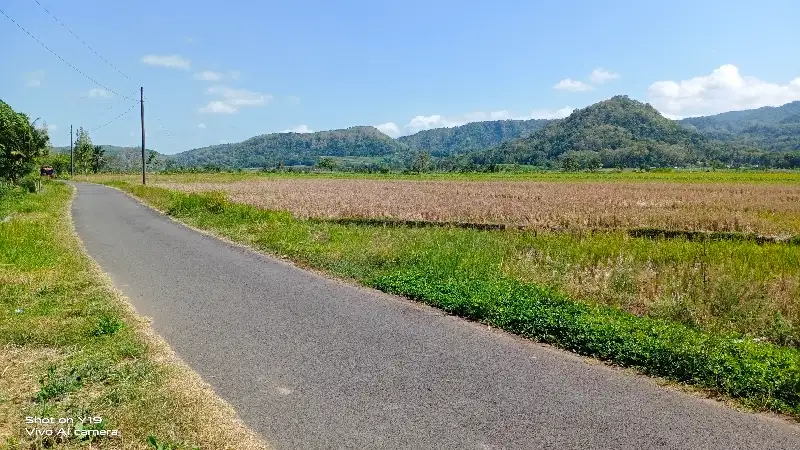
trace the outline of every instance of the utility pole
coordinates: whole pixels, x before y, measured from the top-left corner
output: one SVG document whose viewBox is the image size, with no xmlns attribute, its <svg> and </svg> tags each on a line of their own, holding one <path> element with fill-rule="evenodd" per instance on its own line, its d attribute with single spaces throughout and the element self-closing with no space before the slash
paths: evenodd
<svg viewBox="0 0 800 450">
<path fill-rule="evenodd" d="M 70 175 L 73 179 L 74 177 L 74 167 L 73 146 L 73 127 L 71 124 L 70 129 Z"/>
<path fill-rule="evenodd" d="M 142 168 L 142 184 L 146 186 L 146 170 L 145 147 L 145 135 L 144 112 L 143 91 L 143 87 L 140 87 L 140 96 L 141 118 L 141 130 L 142 144 L 141 148 Z"/>
</svg>

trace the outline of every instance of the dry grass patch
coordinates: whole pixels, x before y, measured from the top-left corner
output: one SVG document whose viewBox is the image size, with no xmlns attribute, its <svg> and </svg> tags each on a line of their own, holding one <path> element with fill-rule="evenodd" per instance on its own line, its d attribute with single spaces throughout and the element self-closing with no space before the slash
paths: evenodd
<svg viewBox="0 0 800 450">
<path fill-rule="evenodd" d="M 284 178 L 259 178 L 230 182 L 159 182 L 155 185 L 186 192 L 222 191 L 233 201 L 273 210 L 286 210 L 302 218 L 370 218 L 442 222 L 462 222 L 517 225 L 532 229 L 557 229 L 572 230 L 638 228 L 642 227 L 675 230 L 738 232 L 780 236 L 800 234 L 800 185 L 737 183 L 596 182 L 482 181 L 424 181 L 358 179 Z"/>
</svg>

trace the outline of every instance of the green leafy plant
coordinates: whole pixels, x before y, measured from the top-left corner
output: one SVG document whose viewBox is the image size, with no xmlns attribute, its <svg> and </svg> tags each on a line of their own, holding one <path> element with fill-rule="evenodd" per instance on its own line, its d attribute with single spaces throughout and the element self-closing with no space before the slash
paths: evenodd
<svg viewBox="0 0 800 450">
<path fill-rule="evenodd" d="M 122 328 L 123 328 L 124 324 L 118 317 L 113 316 L 103 315 L 98 321 L 96 325 L 91 334 L 94 336 L 113 335 Z"/>
</svg>

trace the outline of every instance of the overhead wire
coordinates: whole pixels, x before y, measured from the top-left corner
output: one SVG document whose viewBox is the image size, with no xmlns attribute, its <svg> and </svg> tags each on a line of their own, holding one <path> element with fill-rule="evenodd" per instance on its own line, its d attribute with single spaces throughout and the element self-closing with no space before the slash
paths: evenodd
<svg viewBox="0 0 800 450">
<path fill-rule="evenodd" d="M 53 14 L 43 5 L 37 0 L 32 0 L 37 4 L 46 12 L 58 23 L 63 27 L 78 40 L 82 43 L 91 51 L 113 69 L 130 81 L 135 84 L 137 83 L 127 75 L 111 63 L 75 33 L 65 24 Z"/>
<path fill-rule="evenodd" d="M 86 120 L 86 122 L 90 123 L 95 121 L 97 119 L 110 111 L 123 103 L 124 99 L 125 100 L 129 98 L 123 97 L 117 102 L 113 103 L 107 108 L 102 110 L 98 113 L 93 116 L 89 119 Z M 137 102 L 138 104 L 138 100 L 136 100 Z M 135 91 L 134 94 L 135 96 Z"/>
<path fill-rule="evenodd" d="M 115 122 L 130 112 L 140 101 L 131 96 L 123 95 L 92 78 L 59 55 L 1 9 L 0 13 L 13 23 L 41 46 L 75 71 L 93 83 L 111 93 L 121 98 L 134 101 L 135 103 L 122 113 L 110 121 L 100 126 L 90 129 L 96 131 L 105 127 Z M 75 33 L 62 21 L 37 0 L 32 0 L 38 5 L 71 34 L 110 67 L 136 85 L 134 80 L 111 63 L 98 52 Z M 161 131 L 165 133 L 172 144 L 177 149 L 177 144 L 157 114 L 151 112 L 158 122 Z M 120 102 L 110 106 L 94 116 L 89 122 L 100 117 L 117 106 L 122 103 Z"/>
<path fill-rule="evenodd" d="M 174 150 L 177 150 L 177 144 L 169 132 L 163 124 L 161 120 L 158 115 L 153 112 L 152 111 L 152 115 L 156 118 L 157 123 L 161 126 L 160 130 L 164 132 L 167 136 L 171 143 L 173 144 Z M 145 98 L 145 103 L 150 103 L 150 99 L 149 98 Z"/>
<path fill-rule="evenodd" d="M 51 49 L 8 15 L 0 8 L 0 13 L 3 15 L 43 47 L 64 63 L 83 76 L 98 86 L 116 95 L 127 98 L 134 101 L 135 99 L 122 95 L 110 88 L 100 83 L 77 68 Z"/>
<path fill-rule="evenodd" d="M 127 114 L 138 104 L 139 104 L 139 101 L 134 101 L 136 102 L 129 107 L 129 108 L 119 115 L 110 121 L 104 124 L 97 127 L 92 128 L 88 128 L 94 132 L 99 130 L 115 122 Z"/>
</svg>

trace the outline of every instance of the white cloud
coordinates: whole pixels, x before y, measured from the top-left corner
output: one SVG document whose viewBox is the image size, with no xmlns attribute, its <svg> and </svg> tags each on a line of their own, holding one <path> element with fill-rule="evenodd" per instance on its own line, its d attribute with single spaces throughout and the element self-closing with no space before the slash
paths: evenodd
<svg viewBox="0 0 800 450">
<path fill-rule="evenodd" d="M 667 117 L 682 117 L 713 114 L 729 111 L 757 108 L 765 106 L 777 106 L 800 99 L 800 76 L 785 84 L 779 84 L 766 82 L 750 76 L 742 76 L 735 65 L 728 64 L 715 69 L 711 74 L 699 76 L 680 81 L 657 81 L 648 88 L 650 100 L 654 107 Z"/>
<path fill-rule="evenodd" d="M 194 74 L 193 78 L 197 80 L 206 81 L 220 81 L 227 78 L 233 80 L 238 80 L 240 77 L 240 72 L 236 71 L 230 71 L 226 73 L 217 72 L 206 70 L 207 71 L 198 72 Z"/>
<path fill-rule="evenodd" d="M 401 131 L 397 124 L 393 122 L 389 122 L 381 124 L 375 126 L 378 130 L 387 135 L 393 138 L 400 137 Z"/>
<path fill-rule="evenodd" d="M 271 95 L 251 91 L 244 89 L 237 89 L 224 86 L 214 86 L 207 89 L 208 93 L 221 97 L 221 99 L 210 102 L 207 106 L 200 109 L 199 111 L 205 113 L 221 113 L 228 114 L 236 112 L 243 107 L 261 106 L 273 100 Z"/>
<path fill-rule="evenodd" d="M 57 130 L 58 129 L 57 125 L 51 124 L 47 124 L 46 127 L 48 131 L 53 132 Z"/>
<path fill-rule="evenodd" d="M 205 71 L 199 72 L 194 74 L 194 79 L 198 80 L 207 81 L 218 81 L 222 79 L 223 75 L 219 73 L 211 71 Z"/>
<path fill-rule="evenodd" d="M 197 126 L 197 128 L 204 129 L 206 128 L 206 125 L 203 123 L 199 123 Z"/>
<path fill-rule="evenodd" d="M 574 80 L 570 78 L 565 79 L 561 80 L 553 86 L 554 89 L 559 90 L 564 90 L 574 92 L 581 92 L 588 91 L 594 89 L 594 87 L 580 81 Z"/>
<path fill-rule="evenodd" d="M 199 109 L 198 111 L 201 113 L 229 114 L 235 113 L 238 110 L 234 107 L 229 105 L 222 101 L 210 101 L 206 106 Z"/>
<path fill-rule="evenodd" d="M 226 144 L 229 142 L 226 140 L 219 140 L 219 143 L 222 144 Z"/>
<path fill-rule="evenodd" d="M 287 133 L 291 132 L 296 133 L 311 133 L 314 131 L 307 126 L 308 125 L 302 124 L 282 131 L 283 133 Z"/>
<path fill-rule="evenodd" d="M 191 67 L 191 61 L 178 55 L 147 55 L 141 58 L 141 62 L 146 64 L 178 69 L 189 70 Z"/>
<path fill-rule="evenodd" d="M 35 70 L 37 71 L 30 72 L 25 74 L 25 79 L 27 87 L 34 87 L 32 88 L 40 87 L 45 74 L 44 70 Z"/>
<path fill-rule="evenodd" d="M 619 74 L 612 72 L 602 68 L 596 68 L 591 72 L 590 77 L 591 82 L 595 84 L 603 84 L 607 82 L 612 81 L 619 78 Z"/>
<path fill-rule="evenodd" d="M 112 96 L 112 93 L 102 88 L 93 88 L 88 91 L 88 97 L 93 98 L 108 98 Z"/>
<path fill-rule="evenodd" d="M 257 92 L 249 91 L 245 89 L 237 89 L 224 86 L 215 86 L 208 89 L 208 93 L 216 94 L 222 96 L 229 105 L 236 106 L 260 106 L 272 100 L 272 96 L 263 94 Z"/>
<path fill-rule="evenodd" d="M 574 108 L 568 106 L 558 109 L 554 110 L 550 109 L 541 109 L 533 110 L 528 117 L 530 119 L 559 119 L 564 118 L 570 115 L 574 110 Z"/>
</svg>

